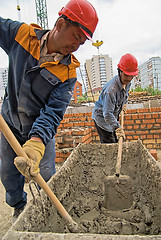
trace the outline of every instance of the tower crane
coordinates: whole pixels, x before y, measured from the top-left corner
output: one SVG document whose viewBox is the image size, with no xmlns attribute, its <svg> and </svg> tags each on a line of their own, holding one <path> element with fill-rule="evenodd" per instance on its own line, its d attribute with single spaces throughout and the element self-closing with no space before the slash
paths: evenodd
<svg viewBox="0 0 161 240">
<path fill-rule="evenodd" d="M 46 0 L 35 0 L 36 7 L 37 19 L 37 24 L 41 26 L 44 29 L 48 29 L 48 22 L 47 11 L 47 7 Z"/>
<path fill-rule="evenodd" d="M 19 4 L 19 0 L 17 0 L 17 5 L 18 17 L 18 21 L 21 21 L 21 16 L 20 11 L 21 9 Z"/>
<path fill-rule="evenodd" d="M 100 41 L 96 40 L 95 44 L 93 41 L 92 45 L 96 47 L 98 50 L 98 56 L 99 54 L 99 48 L 103 43 L 103 41 Z"/>
</svg>

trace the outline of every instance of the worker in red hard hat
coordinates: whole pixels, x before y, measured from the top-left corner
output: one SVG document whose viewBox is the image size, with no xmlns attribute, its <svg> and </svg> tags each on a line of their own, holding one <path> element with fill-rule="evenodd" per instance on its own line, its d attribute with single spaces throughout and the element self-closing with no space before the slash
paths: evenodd
<svg viewBox="0 0 161 240">
<path fill-rule="evenodd" d="M 97 25 L 98 19 L 97 14 L 93 6 L 86 0 L 70 0 L 65 7 L 60 10 L 58 18 L 52 30 L 45 30 L 35 24 L 30 25 L 9 19 L 0 18 L 0 47 L 9 55 L 9 61 L 8 82 L 1 110 L 1 114 L 19 141 L 29 158 L 28 160 L 22 157 L 16 157 L 15 153 L 9 145 L 2 133 L 1 136 L 1 179 L 6 191 L 6 200 L 7 204 L 14 208 L 13 220 L 23 211 L 27 201 L 27 195 L 24 189 L 24 177 L 31 178 L 40 172 L 45 181 L 48 181 L 55 172 L 55 137 L 57 130 L 71 99 L 76 81 L 77 81 L 76 68 L 80 66 L 79 62 L 72 53 L 85 43 L 86 39 L 91 39 Z"/>
<path fill-rule="evenodd" d="M 60 16 L 56 23 L 57 28 L 54 27 L 51 31 L 48 38 L 48 46 L 49 52 L 58 51 L 62 54 L 66 55 L 77 50 L 79 46 L 84 44 L 87 38 L 88 39 L 92 39 L 93 34 L 96 28 L 98 21 L 98 19 L 96 11 L 92 5 L 88 1 L 84 0 L 70 0 L 65 7 L 62 8 L 59 12 L 59 16 Z M 68 29 L 68 32 L 63 29 L 64 27 L 66 30 L 66 26 L 72 26 L 72 28 Z M 61 29 L 64 31 L 59 31 L 59 29 Z"/>
<path fill-rule="evenodd" d="M 138 64 L 136 59 L 133 55 L 129 53 L 122 56 L 118 64 L 118 74 L 112 79 L 108 82 L 106 84 L 103 88 L 98 100 L 95 104 L 92 115 L 101 143 L 116 143 L 121 136 L 125 137 L 124 131 L 121 127 L 119 121 L 119 115 L 122 110 L 125 110 L 128 99 L 129 91 L 133 77 L 138 74 Z"/>
<path fill-rule="evenodd" d="M 78 23 L 79 26 L 88 39 L 91 39 L 96 28 L 98 21 L 98 19 L 96 11 L 92 5 L 92 4 L 88 2 L 85 0 L 70 0 L 65 7 L 63 7 L 59 12 L 59 16 L 63 15 L 70 19 L 72 21 Z"/>
<path fill-rule="evenodd" d="M 123 84 L 128 85 L 129 82 L 131 82 L 132 78 L 137 75 L 138 75 L 138 67 L 137 69 L 138 64 L 136 59 L 133 55 L 129 54 L 126 54 L 122 56 L 117 66 L 118 66 L 119 71 L 120 79 L 122 83 Z"/>
</svg>

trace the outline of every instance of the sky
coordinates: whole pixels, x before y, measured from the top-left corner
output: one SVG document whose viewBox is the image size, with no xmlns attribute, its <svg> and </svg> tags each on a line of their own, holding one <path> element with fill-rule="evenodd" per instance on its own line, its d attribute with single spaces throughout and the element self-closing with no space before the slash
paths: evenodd
<svg viewBox="0 0 161 240">
<path fill-rule="evenodd" d="M 99 20 L 96 30 L 93 36 L 93 42 L 99 41 L 103 41 L 103 43 L 99 49 L 99 54 L 107 54 L 112 58 L 114 75 L 117 74 L 117 65 L 122 55 L 129 53 L 133 54 L 137 59 L 139 65 L 143 63 L 152 57 L 161 57 L 161 0 L 89 0 L 93 5 L 97 12 Z M 14 20 L 20 20 L 29 24 L 37 22 L 35 0 L 0 0 L 0 16 L 6 18 L 10 18 Z M 49 29 L 53 28 L 53 26 L 58 16 L 58 12 L 69 0 L 46 0 L 48 17 Z M 83 66 L 86 59 L 91 59 L 93 55 L 98 55 L 98 49 L 92 45 L 91 41 L 89 39 L 85 44 L 78 49 L 74 54 Z M 0 67 L 8 67 L 8 59 L 6 54 L 0 48 Z M 21 11 L 17 12 L 17 3 L 20 5 Z"/>
</svg>

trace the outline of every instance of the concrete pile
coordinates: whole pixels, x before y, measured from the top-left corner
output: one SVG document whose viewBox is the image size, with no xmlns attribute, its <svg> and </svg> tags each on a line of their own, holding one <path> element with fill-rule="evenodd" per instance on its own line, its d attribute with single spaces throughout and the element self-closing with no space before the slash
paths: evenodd
<svg viewBox="0 0 161 240">
<path fill-rule="evenodd" d="M 132 181 L 133 193 L 133 205 L 128 209 L 113 211 L 106 209 L 103 205 L 105 197 L 105 187 L 104 183 L 106 177 L 114 174 L 118 148 L 118 144 L 79 144 L 73 151 L 61 168 L 52 178 L 49 182 L 49 186 L 56 195 L 75 222 L 85 230 L 85 233 L 70 233 L 63 220 L 44 192 L 41 190 L 41 198 L 37 195 L 35 204 L 31 201 L 19 218 L 3 238 L 3 240 L 22 240 L 26 239 L 61 240 L 75 239 L 88 240 L 112 240 L 117 239 L 121 240 L 136 239 L 157 240 L 161 239 L 161 168 L 159 164 L 150 154 L 140 141 L 130 143 L 123 143 L 123 149 L 121 173 L 130 176 Z"/>
</svg>

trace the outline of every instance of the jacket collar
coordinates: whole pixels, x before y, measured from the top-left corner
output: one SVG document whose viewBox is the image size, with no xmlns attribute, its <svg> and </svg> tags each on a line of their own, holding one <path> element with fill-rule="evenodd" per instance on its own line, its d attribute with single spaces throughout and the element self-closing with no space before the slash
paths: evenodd
<svg viewBox="0 0 161 240">
<path fill-rule="evenodd" d="M 121 92 L 121 90 L 127 91 L 130 89 L 131 83 L 131 82 L 127 85 L 125 90 L 124 89 L 119 77 L 119 75 L 116 76 L 116 81 L 118 84 Z"/>
<path fill-rule="evenodd" d="M 68 65 L 70 69 L 73 69 L 79 67 L 80 65 L 79 61 L 75 58 L 75 57 L 72 53 L 70 54 L 69 54 L 63 57 L 63 58 L 60 62 L 61 63 L 64 65 Z M 41 39 L 43 35 L 47 33 L 47 32 L 51 30 L 43 30 L 39 28 L 35 28 L 34 31 L 39 41 Z M 54 64 L 58 64 L 59 63 L 59 61 L 55 62 L 54 63 Z"/>
<path fill-rule="evenodd" d="M 51 30 L 43 30 L 36 28 L 34 30 L 36 35 L 39 41 L 44 35 L 45 34 Z M 64 56 L 62 60 L 59 62 L 62 63 L 64 65 L 70 65 L 72 61 L 72 54 L 67 54 L 69 55 Z M 75 58 L 74 59 L 75 61 Z"/>
<path fill-rule="evenodd" d="M 51 30 L 44 30 L 36 28 L 35 27 L 34 31 L 39 41 L 41 39 L 43 35 L 50 31 Z"/>
</svg>

